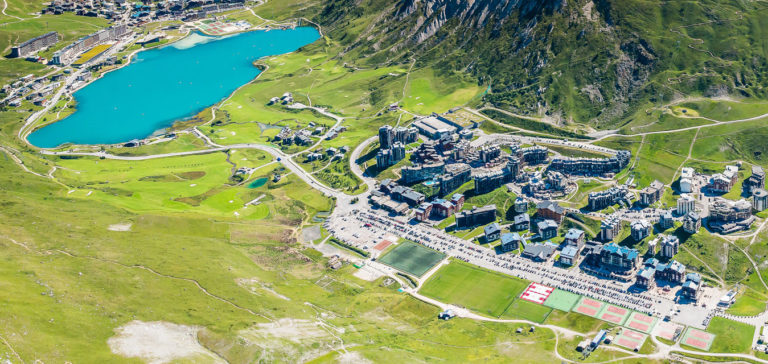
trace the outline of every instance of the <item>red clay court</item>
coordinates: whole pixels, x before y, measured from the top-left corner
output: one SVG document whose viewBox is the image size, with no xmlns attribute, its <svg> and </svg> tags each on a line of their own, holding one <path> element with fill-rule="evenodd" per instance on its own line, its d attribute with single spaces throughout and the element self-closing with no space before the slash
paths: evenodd
<svg viewBox="0 0 768 364">
<path fill-rule="evenodd" d="M 593 300 L 589 298 L 584 298 L 582 301 L 583 304 L 597 308 L 602 307 L 603 303 L 599 301 Z"/>
<path fill-rule="evenodd" d="M 684 343 L 687 345 L 702 349 L 707 347 L 707 343 L 701 340 L 691 337 L 690 337 L 686 339 Z"/>
<path fill-rule="evenodd" d="M 624 308 L 610 304 L 606 304 L 604 308 L 599 312 L 597 318 L 617 325 L 621 325 L 625 322 L 631 311 L 625 308 Z"/>
<path fill-rule="evenodd" d="M 596 309 L 585 306 L 578 306 L 575 311 L 589 316 L 593 316 L 593 317 L 597 315 L 597 311 Z"/>
<path fill-rule="evenodd" d="M 384 250 L 392 244 L 392 242 L 387 240 L 382 240 L 381 242 L 374 246 L 374 249 L 379 251 L 383 251 Z"/>
<path fill-rule="evenodd" d="M 675 337 L 678 332 L 682 332 L 683 326 L 669 322 L 663 321 L 659 321 L 656 325 L 653 331 L 653 335 L 659 337 L 666 339 L 666 340 L 675 341 L 676 337 Z"/>
<path fill-rule="evenodd" d="M 624 325 L 624 326 L 643 333 L 650 334 L 654 327 L 657 320 L 656 318 L 647 315 L 639 312 L 632 312 L 629 316 Z M 674 335 L 674 328 L 672 331 Z"/>
<path fill-rule="evenodd" d="M 615 339 L 615 343 L 620 346 L 624 347 L 630 350 L 639 350 L 643 344 L 647 336 L 647 335 L 631 330 L 624 328 L 621 332 Z"/>
<path fill-rule="evenodd" d="M 714 340 L 716 335 L 692 328 L 688 328 L 688 329 L 683 336 L 681 343 L 701 350 L 709 351 Z"/>
<path fill-rule="evenodd" d="M 580 313 L 588 316 L 597 318 L 599 313 L 603 309 L 606 304 L 603 302 L 592 299 L 586 297 L 582 297 L 581 299 L 572 310 L 574 312 Z"/>
<path fill-rule="evenodd" d="M 692 331 L 691 334 L 693 336 L 700 339 L 709 340 L 713 339 L 713 335 L 705 332 L 700 331 L 696 330 L 698 331 Z"/>
<path fill-rule="evenodd" d="M 554 288 L 546 286 L 536 283 L 531 283 L 521 295 L 520 298 L 527 301 L 539 304 L 543 304 L 550 295 L 554 290 Z"/>
</svg>

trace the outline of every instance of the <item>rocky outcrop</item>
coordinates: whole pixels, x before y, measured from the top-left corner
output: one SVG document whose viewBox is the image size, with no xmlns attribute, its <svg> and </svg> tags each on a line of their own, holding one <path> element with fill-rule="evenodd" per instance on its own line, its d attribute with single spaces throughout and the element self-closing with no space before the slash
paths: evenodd
<svg viewBox="0 0 768 364">
<path fill-rule="evenodd" d="M 478 29 L 485 27 L 489 22 L 494 22 L 493 27 L 498 30 L 514 13 L 518 15 L 516 20 L 527 19 L 538 14 L 557 11 L 567 5 L 565 0 L 454 0 L 403 0 L 395 16 L 403 21 L 414 15 L 420 18 L 430 19 L 414 30 L 413 38 L 417 43 L 421 43 L 433 36 L 445 25 L 448 20 L 454 19 L 458 20 L 458 24 L 463 27 Z"/>
</svg>

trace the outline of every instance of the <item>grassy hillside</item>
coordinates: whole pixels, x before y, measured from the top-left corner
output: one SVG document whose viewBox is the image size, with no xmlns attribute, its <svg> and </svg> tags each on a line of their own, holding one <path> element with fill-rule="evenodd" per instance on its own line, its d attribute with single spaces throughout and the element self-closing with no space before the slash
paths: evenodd
<svg viewBox="0 0 768 364">
<path fill-rule="evenodd" d="M 417 67 L 430 65 L 445 73 L 460 71 L 471 74 L 478 85 L 489 86 L 491 91 L 483 100 L 505 109 L 531 115 L 545 114 L 566 121 L 572 120 L 601 127 L 613 127 L 635 112 L 683 97 L 732 95 L 738 97 L 762 99 L 766 97 L 768 53 L 764 36 L 768 30 L 768 7 L 761 2 L 701 0 L 689 2 L 663 2 L 640 0 L 573 1 L 558 3 L 539 1 L 503 8 L 495 2 L 483 1 L 456 4 L 444 1 L 426 3 L 403 0 L 395 3 L 377 0 L 332 0 L 313 18 L 325 25 L 330 35 L 347 47 L 342 57 L 359 64 L 374 65 L 401 64 L 416 60 Z"/>
</svg>

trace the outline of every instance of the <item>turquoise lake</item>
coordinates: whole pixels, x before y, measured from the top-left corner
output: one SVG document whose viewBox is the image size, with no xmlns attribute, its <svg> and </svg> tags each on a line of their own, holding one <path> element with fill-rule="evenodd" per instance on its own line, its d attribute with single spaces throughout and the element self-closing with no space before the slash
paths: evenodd
<svg viewBox="0 0 768 364">
<path fill-rule="evenodd" d="M 188 118 L 227 97 L 239 87 L 254 79 L 261 72 L 252 63 L 259 58 L 289 53 L 320 38 L 319 32 L 313 27 L 299 27 L 294 29 L 262 31 L 252 31 L 231 36 L 213 37 L 195 33 L 184 39 L 162 48 L 139 52 L 129 65 L 109 73 L 74 93 L 78 110 L 64 119 L 35 131 L 28 136 L 28 142 L 42 148 L 53 148 L 65 143 L 86 144 L 113 144 L 144 138 L 172 125 L 176 121 Z M 265 103 L 271 97 L 276 95 L 265 95 Z"/>
</svg>

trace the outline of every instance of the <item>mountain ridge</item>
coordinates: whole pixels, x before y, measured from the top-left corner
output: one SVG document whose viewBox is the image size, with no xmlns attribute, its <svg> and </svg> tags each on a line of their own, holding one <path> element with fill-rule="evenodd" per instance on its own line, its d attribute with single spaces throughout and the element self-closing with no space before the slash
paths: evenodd
<svg viewBox="0 0 768 364">
<path fill-rule="evenodd" d="M 578 122 L 609 128 L 622 123 L 644 107 L 688 96 L 734 96 L 748 98 L 766 98 L 768 53 L 763 37 L 768 31 L 768 9 L 764 3 L 743 3 L 736 1 L 657 2 L 640 0 L 559 1 L 485 0 L 401 0 L 393 4 L 375 0 L 332 0 L 325 5 L 315 20 L 331 29 L 330 33 L 346 47 L 345 54 L 357 62 L 372 65 L 402 62 L 415 58 L 421 66 L 429 66 L 445 72 L 459 71 L 472 75 L 480 85 L 491 85 L 491 92 L 483 98 L 483 102 L 521 114 L 548 116 L 563 123 Z M 365 25 L 365 33 L 359 29 L 364 19 L 377 19 Z"/>
</svg>

